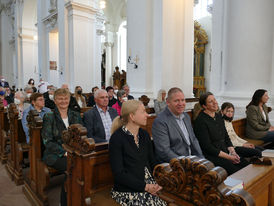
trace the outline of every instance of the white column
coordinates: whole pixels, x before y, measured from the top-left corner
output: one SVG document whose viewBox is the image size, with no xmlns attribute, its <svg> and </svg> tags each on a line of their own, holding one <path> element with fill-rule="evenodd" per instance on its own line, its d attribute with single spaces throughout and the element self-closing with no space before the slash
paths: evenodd
<svg viewBox="0 0 274 206">
<path fill-rule="evenodd" d="M 66 31 L 68 35 L 69 64 L 68 65 L 70 75 L 69 80 L 70 88 L 73 89 L 77 85 L 81 85 L 84 91 L 84 92 L 88 92 L 95 85 L 100 85 L 101 81 L 100 74 L 101 69 L 96 67 L 96 14 L 98 11 L 98 4 L 94 1 L 79 1 L 71 1 L 66 4 L 68 23 L 68 30 Z"/>
<path fill-rule="evenodd" d="M 104 45 L 106 49 L 106 70 L 105 74 L 106 78 L 106 86 L 107 86 L 111 85 L 112 79 L 112 73 L 113 75 L 112 68 L 112 48 L 114 44 L 111 42 L 105 42 Z"/>
<path fill-rule="evenodd" d="M 128 64 L 127 81 L 131 87 L 131 92 L 137 97 L 144 94 L 155 98 L 159 89 L 163 88 L 167 90 L 173 87 L 180 87 L 184 92 L 186 97 L 193 97 L 193 30 L 193 0 L 175 0 L 171 1 L 165 0 L 158 0 L 150 1 L 142 0 L 138 1 L 129 0 L 127 6 L 128 24 L 128 56 L 131 51 L 131 59 L 135 62 L 137 55 L 137 63 L 138 67 L 136 70 L 132 64 Z"/>
</svg>

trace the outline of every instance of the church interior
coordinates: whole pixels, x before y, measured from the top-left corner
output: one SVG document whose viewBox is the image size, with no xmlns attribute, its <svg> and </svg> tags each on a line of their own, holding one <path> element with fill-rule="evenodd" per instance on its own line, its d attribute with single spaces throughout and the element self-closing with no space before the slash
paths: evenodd
<svg viewBox="0 0 274 206">
<path fill-rule="evenodd" d="M 270 125 L 274 125 L 274 94 L 274 0 L 0 0 L 0 93 L 8 88 L 0 101 L 0 206 L 27 205 L 60 205 L 60 191 L 64 189 L 66 193 L 67 205 L 117 205 L 108 193 L 114 184 L 109 162 L 108 143 L 97 142 L 89 138 L 85 128 L 79 124 L 69 127 L 62 134 L 62 144 L 67 161 L 67 170 L 61 176 L 56 169 L 45 164 L 43 157 L 43 120 L 38 112 L 29 112 L 25 120 L 29 133 L 30 142 L 26 142 L 25 128 L 21 126 L 21 118 L 14 98 L 10 103 L 7 97 L 9 92 L 27 97 L 40 98 L 27 95 L 29 87 L 34 88 L 41 93 L 47 93 L 48 97 L 59 88 L 67 88 L 74 96 L 81 87 L 79 95 L 86 98 L 78 100 L 79 114 L 85 124 L 85 115 L 92 107 L 96 107 L 99 90 L 112 90 L 118 99 L 118 92 L 123 91 L 121 99 L 126 92 L 127 100 L 131 96 L 143 103 L 148 114 L 146 126 L 141 126 L 153 137 L 153 122 L 158 115 L 154 103 L 158 98 L 161 91 L 167 95 L 171 88 L 180 88 L 185 98 L 185 110 L 194 122 L 196 107 L 200 97 L 210 91 L 216 99 L 219 111 L 223 102 L 230 102 L 234 105 L 233 124 L 235 132 L 253 145 L 267 149 L 273 149 L 273 145 L 256 139 L 244 138 L 247 124 L 247 106 L 250 102 L 255 91 L 261 89 L 267 92 L 269 99 L 265 102 L 268 109 L 267 114 L 262 113 Z M 235 173 L 231 175 L 224 174 L 223 168 L 214 166 L 210 161 L 192 156 L 188 157 L 179 155 L 168 163 L 158 165 L 154 168 L 153 175 L 156 181 L 163 189 L 159 197 L 169 205 L 245 205 L 274 206 L 274 166 L 270 166 L 274 161 L 274 155 L 268 159 L 259 159 Z M 243 186 L 239 191 L 227 188 L 223 182 L 228 177 L 232 179 L 240 179 Z M 117 110 L 118 115 L 122 118 L 122 114 Z"/>
</svg>

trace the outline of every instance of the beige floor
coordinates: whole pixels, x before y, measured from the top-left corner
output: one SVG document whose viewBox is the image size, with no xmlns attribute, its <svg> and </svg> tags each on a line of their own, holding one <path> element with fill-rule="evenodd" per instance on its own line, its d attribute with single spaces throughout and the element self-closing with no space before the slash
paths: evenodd
<svg viewBox="0 0 274 206">
<path fill-rule="evenodd" d="M 12 181 L 8 175 L 4 165 L 0 163 L 0 206 L 19 206 L 17 205 L 24 206 L 31 206 L 30 202 L 28 200 L 24 195 L 22 191 L 22 186 L 16 186 L 14 182 Z M 61 176 L 59 177 L 54 178 L 51 182 L 52 187 L 49 191 L 49 205 L 52 206 L 58 206 L 59 204 L 60 190 L 60 182 L 62 181 L 63 177 Z"/>
</svg>

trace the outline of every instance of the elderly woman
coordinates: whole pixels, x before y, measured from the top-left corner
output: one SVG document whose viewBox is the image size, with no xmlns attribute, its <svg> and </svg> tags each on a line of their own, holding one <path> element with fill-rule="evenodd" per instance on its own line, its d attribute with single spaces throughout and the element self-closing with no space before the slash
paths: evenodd
<svg viewBox="0 0 274 206">
<path fill-rule="evenodd" d="M 54 94 L 54 101 L 56 106 L 53 112 L 48 113 L 44 115 L 43 120 L 42 134 L 43 142 L 45 146 L 43 157 L 43 161 L 49 166 L 61 172 L 66 171 L 67 163 L 65 151 L 62 146 L 63 143 L 62 138 L 62 132 L 68 128 L 72 124 L 82 124 L 80 113 L 74 111 L 69 108 L 70 97 L 70 93 L 68 89 L 61 89 L 56 90 Z M 66 195 L 62 186 L 61 197 L 61 205 L 66 205 Z"/>
<path fill-rule="evenodd" d="M 17 91 L 14 96 L 14 102 L 16 105 L 19 112 L 19 114 L 18 118 L 21 119 L 23 114 L 24 108 L 24 104 L 25 94 L 24 96 L 23 92 L 19 91 Z"/>
<path fill-rule="evenodd" d="M 255 92 L 250 103 L 247 105 L 246 110 L 247 121 L 246 132 L 246 136 L 251 139 L 255 139 L 262 140 L 265 142 L 274 142 L 274 126 L 271 126 L 268 115 L 268 108 L 266 104 L 269 98 L 268 93 L 265 89 L 259 89 L 255 91 Z"/>
<path fill-rule="evenodd" d="M 162 89 L 160 89 L 158 93 L 157 99 L 154 100 L 154 109 L 157 116 L 161 111 L 163 111 L 164 110 L 167 104 L 166 103 L 166 91 Z"/>
<path fill-rule="evenodd" d="M 236 152 L 229 137 L 224 124 L 221 114 L 217 113 L 218 109 L 218 104 L 213 94 L 209 92 L 201 95 L 199 102 L 203 109 L 200 113 L 195 121 L 194 126 L 194 130 L 195 134 L 199 141 L 202 150 L 205 157 L 212 162 L 217 166 L 221 166 L 226 170 L 229 175 L 235 172 L 248 165 L 248 163 L 245 159 L 240 157 Z"/>
<path fill-rule="evenodd" d="M 157 196 L 157 192 L 162 189 L 154 180 L 151 174 L 156 164 L 154 156 L 153 149 L 150 137 L 148 133 L 139 127 L 146 125 L 148 115 L 142 102 L 135 100 L 130 100 L 123 103 L 121 115 L 115 118 L 112 125 L 112 135 L 109 144 L 109 152 L 110 162 L 114 179 L 114 187 L 111 193 L 112 198 L 122 205 L 132 206 L 157 205 L 157 206 L 166 205 L 166 203 Z"/>
<path fill-rule="evenodd" d="M 116 110 L 119 116 L 121 113 L 121 109 L 123 102 L 126 102 L 128 100 L 126 94 L 127 93 L 123 90 L 119 90 L 117 93 L 117 102 L 111 107 L 115 109 L 116 109 Z"/>
<path fill-rule="evenodd" d="M 87 107 L 86 100 L 82 93 L 82 89 L 81 86 L 76 86 L 75 89 L 74 96 L 77 102 L 80 107 L 80 108 Z"/>
</svg>

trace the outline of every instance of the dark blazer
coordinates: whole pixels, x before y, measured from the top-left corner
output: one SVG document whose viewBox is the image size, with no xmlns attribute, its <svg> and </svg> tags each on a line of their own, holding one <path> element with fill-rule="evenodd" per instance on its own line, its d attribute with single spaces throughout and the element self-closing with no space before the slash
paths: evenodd
<svg viewBox="0 0 274 206">
<path fill-rule="evenodd" d="M 47 107 L 51 109 L 54 109 L 55 108 L 55 104 L 54 101 L 49 98 L 49 92 L 45 92 L 43 95 L 45 100 L 45 107 Z"/>
<path fill-rule="evenodd" d="M 0 86 L 3 87 L 9 87 L 9 83 L 7 81 L 3 81 L 5 82 L 0 81 Z"/>
<path fill-rule="evenodd" d="M 54 165 L 58 158 L 64 157 L 65 151 L 62 146 L 63 142 L 62 137 L 62 132 L 67 129 L 60 115 L 59 111 L 56 107 L 53 112 L 46 113 L 43 118 L 43 124 L 41 133 L 43 140 L 43 141 L 45 148 L 43 155 L 43 159 L 46 164 L 50 166 Z M 68 117 L 69 125 L 74 124 L 82 124 L 82 120 L 80 115 L 81 114 L 70 109 L 68 109 Z"/>
<path fill-rule="evenodd" d="M 161 162 L 169 162 L 173 158 L 184 155 L 184 156 L 188 156 L 188 146 L 184 135 L 175 118 L 167 107 L 161 112 L 154 121 L 152 127 L 152 135 L 155 146 L 155 151 L 157 160 Z M 195 155 L 200 157 L 204 157 L 203 156 L 199 143 L 193 131 L 190 118 L 188 114 L 184 112 L 185 116 L 183 120 L 188 131 L 191 143 L 191 155 Z"/>
<path fill-rule="evenodd" d="M 268 113 L 268 109 L 266 105 L 263 105 L 263 109 L 265 113 L 266 117 L 266 120 L 264 120 L 263 115 L 259 107 L 260 106 L 251 105 L 247 108 L 246 112 L 247 118 L 246 135 L 248 138 L 255 139 L 259 139 L 264 137 L 265 135 L 266 137 L 267 132 L 271 125 L 269 121 Z"/>
<path fill-rule="evenodd" d="M 91 95 L 88 100 L 87 105 L 88 107 L 92 107 L 96 104 L 94 99 L 94 95 Z"/>
<path fill-rule="evenodd" d="M 98 110 L 96 106 L 93 107 L 93 108 L 85 112 L 83 117 L 84 125 L 87 129 L 87 136 L 94 139 L 96 143 L 99 142 L 106 142 L 104 126 L 100 115 Z M 117 111 L 114 109 L 109 107 L 108 109 L 110 116 L 112 120 L 117 116 L 118 116 Z"/>
<path fill-rule="evenodd" d="M 138 133 L 139 137 L 139 149 L 135 143 L 134 138 L 132 135 L 125 133 L 121 128 L 114 132 L 110 139 L 109 146 L 109 152 L 110 164 L 112 169 L 112 173 L 114 178 L 114 190 L 124 192 L 144 192 L 145 186 L 145 174 L 144 169 L 146 166 L 152 175 L 153 170 L 156 163 L 154 156 L 152 143 L 149 134 L 144 130 L 140 128 Z"/>
<path fill-rule="evenodd" d="M 135 98 L 131 95 L 126 96 L 128 97 L 128 100 L 133 100 Z"/>
<path fill-rule="evenodd" d="M 194 131 L 200 143 L 203 153 L 206 157 L 209 155 L 218 157 L 220 150 L 224 152 L 229 153 L 227 148 L 233 146 L 229 137 L 223 120 L 221 114 L 217 113 L 215 114 L 215 118 L 210 117 L 210 116 L 202 111 L 200 113 L 195 121 L 194 126 Z"/>
</svg>

